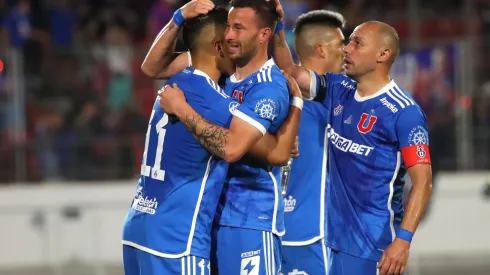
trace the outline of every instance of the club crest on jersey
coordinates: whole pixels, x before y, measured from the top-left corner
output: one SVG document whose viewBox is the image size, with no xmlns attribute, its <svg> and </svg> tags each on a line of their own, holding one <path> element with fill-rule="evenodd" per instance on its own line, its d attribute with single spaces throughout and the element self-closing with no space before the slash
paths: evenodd
<svg viewBox="0 0 490 275">
<path fill-rule="evenodd" d="M 338 116 L 342 111 L 343 110 L 343 106 L 339 104 L 334 110 L 334 116 Z"/>
<path fill-rule="evenodd" d="M 254 111 L 261 117 L 265 119 L 274 120 L 277 115 L 276 114 L 276 103 L 271 99 L 261 99 L 256 105 Z"/>
<path fill-rule="evenodd" d="M 361 118 L 357 126 L 359 132 L 363 134 L 365 134 L 371 131 L 376 121 L 377 121 L 377 117 L 373 115 L 365 114 L 367 113 L 362 113 Z"/>
<path fill-rule="evenodd" d="M 235 100 L 237 100 L 240 105 L 243 101 L 243 93 L 242 91 L 234 90 L 232 96 Z"/>
<path fill-rule="evenodd" d="M 424 147 L 420 145 L 418 145 L 417 148 L 417 156 L 421 159 L 425 158 L 426 154 Z"/>
<path fill-rule="evenodd" d="M 229 109 L 230 113 L 234 114 L 232 113 L 237 109 L 240 104 L 238 102 L 234 101 L 233 101 L 229 103 Z"/>
</svg>

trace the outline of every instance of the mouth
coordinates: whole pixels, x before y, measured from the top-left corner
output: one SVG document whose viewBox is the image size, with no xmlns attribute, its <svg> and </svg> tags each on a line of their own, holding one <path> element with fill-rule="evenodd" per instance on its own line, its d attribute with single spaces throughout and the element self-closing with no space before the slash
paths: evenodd
<svg viewBox="0 0 490 275">
<path fill-rule="evenodd" d="M 240 44 L 236 42 L 228 42 L 227 44 L 229 53 L 231 54 L 235 54 L 239 52 Z"/>
<path fill-rule="evenodd" d="M 344 69 L 345 69 L 353 64 L 352 60 L 346 57 L 344 57 L 344 63 L 343 65 Z"/>
</svg>

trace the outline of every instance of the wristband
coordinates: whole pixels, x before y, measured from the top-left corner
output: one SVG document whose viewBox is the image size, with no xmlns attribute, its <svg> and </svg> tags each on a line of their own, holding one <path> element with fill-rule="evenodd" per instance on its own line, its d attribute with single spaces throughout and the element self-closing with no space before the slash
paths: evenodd
<svg viewBox="0 0 490 275">
<path fill-rule="evenodd" d="M 300 109 L 301 111 L 303 107 L 303 99 L 299 97 L 293 97 L 290 103 L 290 106 L 294 106 Z"/>
<path fill-rule="evenodd" d="M 285 24 L 284 21 L 279 21 L 281 22 L 278 22 L 276 26 L 275 31 L 274 33 L 278 33 L 284 29 L 285 28 Z"/>
<path fill-rule="evenodd" d="M 410 242 L 411 242 L 413 237 L 413 233 L 405 229 L 400 228 L 398 232 L 396 237 L 403 240 Z"/>
<path fill-rule="evenodd" d="M 181 9 L 176 10 L 173 15 L 173 20 L 175 24 L 179 27 L 180 27 L 184 24 L 185 20 L 185 18 L 183 16 Z"/>
</svg>

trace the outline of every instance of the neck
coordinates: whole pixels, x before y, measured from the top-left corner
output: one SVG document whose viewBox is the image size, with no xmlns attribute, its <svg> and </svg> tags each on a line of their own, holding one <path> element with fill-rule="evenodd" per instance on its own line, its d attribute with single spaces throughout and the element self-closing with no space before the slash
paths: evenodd
<svg viewBox="0 0 490 275">
<path fill-rule="evenodd" d="M 198 54 L 196 55 L 191 55 L 192 61 L 192 66 L 193 68 L 203 72 L 209 76 L 214 82 L 218 83 L 221 73 L 217 68 L 216 59 L 208 55 Z"/>
<path fill-rule="evenodd" d="M 244 79 L 253 73 L 259 70 L 268 60 L 268 58 L 266 50 L 260 49 L 259 49 L 256 55 L 245 65 L 241 67 L 237 66 L 236 68 L 235 77 L 238 81 Z"/>
<path fill-rule="evenodd" d="M 360 77 L 357 81 L 357 90 L 358 94 L 362 97 L 373 95 L 385 86 L 391 81 L 390 78 L 389 73 L 376 73 L 376 70 L 369 73 Z"/>
<path fill-rule="evenodd" d="M 316 60 L 312 58 L 307 58 L 309 59 L 301 60 L 300 61 L 302 66 L 317 73 L 317 74 L 322 75 L 328 72 L 333 72 L 333 70 L 330 70 L 324 66 L 324 62 L 318 59 Z"/>
</svg>

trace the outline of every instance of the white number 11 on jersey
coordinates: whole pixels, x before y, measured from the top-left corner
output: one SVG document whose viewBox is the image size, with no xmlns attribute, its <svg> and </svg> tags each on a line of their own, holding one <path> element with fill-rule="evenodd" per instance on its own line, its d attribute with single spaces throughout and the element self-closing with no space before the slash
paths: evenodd
<svg viewBox="0 0 490 275">
<path fill-rule="evenodd" d="M 163 181 L 165 176 L 165 171 L 160 168 L 163 149 L 163 145 L 166 132 L 166 129 L 162 128 L 168 124 L 168 115 L 164 113 L 161 119 L 157 122 L 155 126 L 158 137 L 157 148 L 155 154 L 155 161 L 152 167 L 147 165 L 148 151 L 150 136 L 152 132 L 152 123 L 155 113 L 154 109 L 151 114 L 150 121 L 147 131 L 146 136 L 145 145 L 142 164 L 141 167 L 141 175 L 153 178 L 159 180 Z"/>
</svg>

